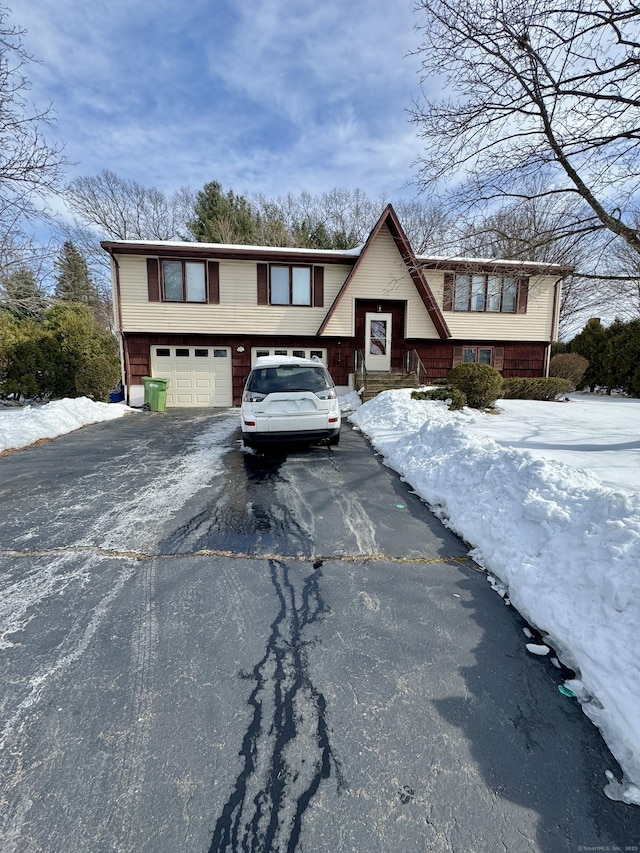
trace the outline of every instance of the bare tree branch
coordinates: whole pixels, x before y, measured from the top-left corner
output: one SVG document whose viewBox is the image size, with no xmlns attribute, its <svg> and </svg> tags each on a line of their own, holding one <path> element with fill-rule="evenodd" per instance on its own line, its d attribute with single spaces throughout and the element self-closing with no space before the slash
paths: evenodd
<svg viewBox="0 0 640 853">
<path fill-rule="evenodd" d="M 178 239 L 186 231 L 188 219 L 192 212 L 194 197 L 192 192 L 184 188 L 169 196 L 155 188 L 144 187 L 133 180 L 123 179 L 108 170 L 103 170 L 98 176 L 77 178 L 66 190 L 66 197 L 69 205 L 83 225 L 97 229 L 101 238 L 109 237 L 113 239 L 148 239 L 167 240 Z"/>
<path fill-rule="evenodd" d="M 549 0 L 418 0 L 423 41 L 416 53 L 422 58 L 424 102 L 415 102 L 411 116 L 426 144 L 417 179 L 424 189 L 441 180 L 456 181 L 449 194 L 458 203 L 464 199 L 472 205 L 519 194 L 519 187 L 543 171 L 552 177 L 544 191 L 577 196 L 585 203 L 594 229 L 607 228 L 640 254 L 640 235 L 628 212 L 635 193 L 640 189 L 640 41 L 638 35 L 640 8 L 627 0 L 579 0 L 568 6 Z M 430 98 L 428 87 L 440 77 L 449 98 Z"/>
<path fill-rule="evenodd" d="M 52 106 L 39 110 L 29 104 L 26 95 L 30 88 L 25 69 L 32 59 L 23 45 L 24 30 L 7 22 L 9 10 L 0 5 L 0 227 L 7 220 L 12 221 L 16 212 L 22 216 L 34 215 L 34 201 L 45 200 L 48 194 L 57 190 L 64 162 L 61 147 L 47 144 L 42 130 L 53 125 L 53 111 Z"/>
</svg>

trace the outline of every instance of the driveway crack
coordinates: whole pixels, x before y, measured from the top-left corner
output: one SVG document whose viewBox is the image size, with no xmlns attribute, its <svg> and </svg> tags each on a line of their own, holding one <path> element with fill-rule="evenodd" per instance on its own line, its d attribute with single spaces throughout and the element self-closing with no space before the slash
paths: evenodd
<svg viewBox="0 0 640 853">
<path fill-rule="evenodd" d="M 264 655 L 251 671 L 240 673 L 241 677 L 255 682 L 247 703 L 253 712 L 240 749 L 241 767 L 232 790 L 218 818 L 209 852 L 255 849 L 293 851 L 298 847 L 304 814 L 323 781 L 335 775 L 338 791 L 344 784 L 339 764 L 330 742 L 330 730 L 326 720 L 326 699 L 312 682 L 307 649 L 316 640 L 304 638 L 305 629 L 320 621 L 327 610 L 320 592 L 321 569 L 317 567 L 302 581 L 302 590 L 297 590 L 286 563 L 271 559 L 268 564 L 278 604 L 278 612 L 272 624 Z"/>
<path fill-rule="evenodd" d="M 467 555 L 444 555 L 436 557 L 414 556 L 409 557 L 382 553 L 333 554 L 323 555 L 304 555 L 296 554 L 286 555 L 270 553 L 242 552 L 223 549 L 201 549 L 189 552 L 151 553 L 132 550 L 110 549 L 92 545 L 71 545 L 45 549 L 20 550 L 14 549 L 0 549 L 0 557 L 23 558 L 57 557 L 61 555 L 80 554 L 116 559 L 129 559 L 137 561 L 162 560 L 170 560 L 205 557 L 217 557 L 258 561 L 271 560 L 286 562 L 311 563 L 318 569 L 325 561 L 350 563 L 370 561 L 417 564 L 440 564 L 454 562 L 458 564 L 472 566 L 479 569 Z"/>
</svg>

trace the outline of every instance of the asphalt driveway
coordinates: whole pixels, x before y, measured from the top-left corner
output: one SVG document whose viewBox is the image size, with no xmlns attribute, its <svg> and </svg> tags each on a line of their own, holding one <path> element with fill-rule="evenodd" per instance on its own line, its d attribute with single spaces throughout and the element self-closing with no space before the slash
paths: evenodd
<svg viewBox="0 0 640 853">
<path fill-rule="evenodd" d="M 372 452 L 365 440 L 345 423 L 340 447 L 301 447 L 266 456 L 242 452 L 235 414 L 175 411 L 134 415 L 92 427 L 0 459 L 0 850 L 12 851 L 178 853 L 182 851 L 546 851 L 633 848 L 640 844 L 640 810 L 604 798 L 605 770 L 619 770 L 600 737 L 575 703 L 556 690 L 561 678 L 549 663 L 527 655 L 520 617 L 495 594 L 463 546 Z"/>
</svg>

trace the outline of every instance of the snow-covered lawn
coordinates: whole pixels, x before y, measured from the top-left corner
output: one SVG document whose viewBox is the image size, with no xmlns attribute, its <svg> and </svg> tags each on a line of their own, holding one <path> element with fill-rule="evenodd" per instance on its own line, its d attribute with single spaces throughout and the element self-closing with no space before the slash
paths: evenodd
<svg viewBox="0 0 640 853">
<path fill-rule="evenodd" d="M 446 523 L 471 546 L 471 556 L 488 571 L 490 581 L 548 641 L 564 664 L 577 672 L 576 678 L 559 685 L 575 694 L 587 714 L 598 727 L 624 771 L 624 780 L 616 780 L 609 771 L 605 791 L 610 798 L 640 805 L 640 400 L 573 395 L 569 402 L 498 401 L 500 415 L 473 411 L 450 412 L 445 403 L 411 400 L 409 391 L 385 392 L 353 412 L 350 420 L 368 435 L 388 466 L 396 470 Z M 528 643 L 531 653 L 549 651 Z"/>
<path fill-rule="evenodd" d="M 621 781 L 610 776 L 605 789 L 609 797 L 640 805 L 640 427 L 640 400 L 574 395 L 566 403 L 499 401 L 500 415 L 473 411 L 449 412 L 445 403 L 410 400 L 410 391 L 386 392 L 354 411 L 350 420 L 370 437 L 377 451 L 472 549 L 471 554 L 487 571 L 491 583 L 540 631 L 565 665 L 576 671 L 576 678 L 558 685 L 575 693 L 585 712 L 600 729 L 625 773 Z M 122 404 L 102 404 L 82 398 L 33 407 L 0 409 L 0 451 L 24 447 L 40 439 L 55 437 L 87 424 L 122 416 L 132 410 Z M 522 638 L 533 654 L 547 650 Z"/>
</svg>

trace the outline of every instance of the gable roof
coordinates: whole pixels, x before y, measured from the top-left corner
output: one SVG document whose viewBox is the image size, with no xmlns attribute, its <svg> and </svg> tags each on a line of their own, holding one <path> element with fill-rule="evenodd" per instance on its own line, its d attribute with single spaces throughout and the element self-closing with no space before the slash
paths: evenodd
<svg viewBox="0 0 640 853">
<path fill-rule="evenodd" d="M 371 246 L 378 236 L 383 226 L 387 227 L 413 281 L 417 291 L 441 339 L 451 338 L 451 334 L 443 315 L 435 300 L 414 253 L 392 205 L 388 204 L 370 234 L 361 250 L 357 259 L 317 332 L 318 336 L 322 335 L 359 269 Z"/>
</svg>

